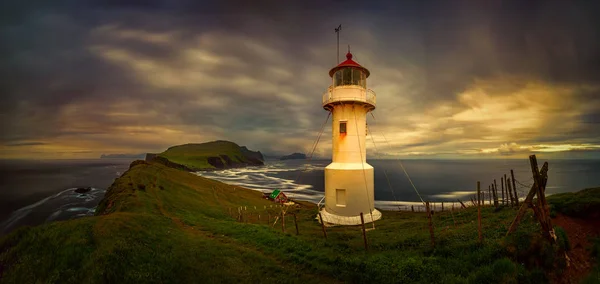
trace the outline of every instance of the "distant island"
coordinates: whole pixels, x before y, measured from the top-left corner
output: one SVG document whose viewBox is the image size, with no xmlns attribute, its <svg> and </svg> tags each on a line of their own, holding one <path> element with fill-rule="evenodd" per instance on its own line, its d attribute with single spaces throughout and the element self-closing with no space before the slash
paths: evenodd
<svg viewBox="0 0 600 284">
<path fill-rule="evenodd" d="M 155 162 L 160 163 L 169 167 L 189 171 L 194 171 L 224 169 L 251 166 L 260 166 L 264 165 L 264 158 L 261 152 L 249 150 L 246 146 L 242 146 L 230 141 L 219 140 L 205 143 L 195 143 L 173 146 L 161 153 L 147 153 L 144 159 L 148 162 Z"/>
<path fill-rule="evenodd" d="M 115 158 L 122 159 L 142 159 L 147 155 L 144 153 L 140 153 L 142 154 L 103 154 L 99 157 L 102 159 L 117 159 Z"/>
<path fill-rule="evenodd" d="M 299 159 L 306 159 L 306 155 L 302 153 L 294 153 L 292 154 L 280 157 L 280 160 L 284 160 Z"/>
</svg>

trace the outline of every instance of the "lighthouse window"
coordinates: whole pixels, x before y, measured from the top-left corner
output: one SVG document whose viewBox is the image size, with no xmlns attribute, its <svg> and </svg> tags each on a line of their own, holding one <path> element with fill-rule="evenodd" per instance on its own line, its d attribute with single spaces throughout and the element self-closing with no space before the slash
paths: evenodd
<svg viewBox="0 0 600 284">
<path fill-rule="evenodd" d="M 362 87 L 366 87 L 366 83 L 365 76 L 364 72 L 363 72 L 359 69 L 354 69 L 353 67 L 352 72 L 352 84 L 354 85 L 358 85 Z"/>
<path fill-rule="evenodd" d="M 366 75 L 361 69 L 353 68 L 344 68 L 337 71 L 334 76 L 334 86 L 353 85 L 357 85 L 366 88 Z"/>
<path fill-rule="evenodd" d="M 346 125 L 347 127 L 347 122 L 345 121 L 340 121 L 340 134 L 346 134 L 347 132 Z"/>
<path fill-rule="evenodd" d="M 342 85 L 351 85 L 352 83 L 352 68 L 346 68 L 342 70 L 343 75 L 342 76 Z"/>
<path fill-rule="evenodd" d="M 340 70 L 336 72 L 334 78 L 334 87 L 337 86 L 342 85 L 342 71 Z"/>
</svg>

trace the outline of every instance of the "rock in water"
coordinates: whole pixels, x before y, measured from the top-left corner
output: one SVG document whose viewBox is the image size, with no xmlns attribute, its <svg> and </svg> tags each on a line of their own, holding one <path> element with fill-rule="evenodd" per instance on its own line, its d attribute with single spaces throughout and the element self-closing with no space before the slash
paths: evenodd
<svg viewBox="0 0 600 284">
<path fill-rule="evenodd" d="M 86 188 L 81 187 L 79 189 L 78 187 L 75 191 L 75 192 L 80 193 L 86 193 L 90 191 L 91 191 L 92 188 L 90 187 L 84 187 Z"/>
<path fill-rule="evenodd" d="M 305 154 L 301 153 L 294 153 L 289 155 L 281 157 L 280 160 L 300 159 L 305 159 L 307 158 Z"/>
</svg>

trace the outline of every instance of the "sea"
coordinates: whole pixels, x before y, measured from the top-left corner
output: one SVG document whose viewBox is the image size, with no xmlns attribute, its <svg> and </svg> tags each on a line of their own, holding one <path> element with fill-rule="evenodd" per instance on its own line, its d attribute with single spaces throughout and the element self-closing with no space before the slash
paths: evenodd
<svg viewBox="0 0 600 284">
<path fill-rule="evenodd" d="M 46 160 L 40 161 L 0 160 L 0 236 L 22 226 L 31 226 L 54 221 L 65 220 L 94 215 L 96 207 L 113 181 L 128 169 L 131 159 L 91 159 L 87 160 Z M 512 168 L 519 196 L 523 199 L 533 182 L 530 165 L 528 159 L 480 160 L 443 160 L 411 159 L 407 160 L 367 160 L 375 169 L 375 207 L 387 210 L 405 210 L 412 205 L 420 205 L 422 200 L 452 203 L 460 199 L 466 201 L 475 195 L 478 181 L 482 192 L 487 193 L 489 185 L 495 181 L 499 189 L 505 173 L 510 179 Z M 282 190 L 291 198 L 318 203 L 323 200 L 324 186 L 324 169 L 331 160 L 267 160 L 263 166 L 194 173 L 201 176 L 263 192 L 270 192 L 276 189 Z M 548 182 L 546 189 L 547 194 L 576 191 L 586 188 L 600 186 L 600 160 L 549 160 Z M 92 187 L 91 191 L 84 193 L 74 192 L 79 187 Z M 540 168 L 545 160 L 539 160 Z"/>
</svg>

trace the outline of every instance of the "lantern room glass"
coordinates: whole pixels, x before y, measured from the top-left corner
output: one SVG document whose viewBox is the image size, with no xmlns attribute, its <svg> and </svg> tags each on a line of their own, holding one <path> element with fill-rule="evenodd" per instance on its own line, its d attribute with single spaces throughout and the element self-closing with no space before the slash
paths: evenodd
<svg viewBox="0 0 600 284">
<path fill-rule="evenodd" d="M 358 68 L 346 67 L 348 68 L 343 68 L 339 70 L 334 74 L 333 78 L 334 80 L 333 85 L 334 87 L 348 85 L 357 85 L 366 88 L 366 75 L 364 71 Z"/>
</svg>

